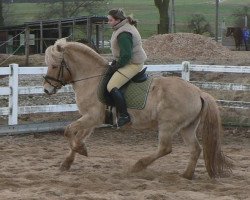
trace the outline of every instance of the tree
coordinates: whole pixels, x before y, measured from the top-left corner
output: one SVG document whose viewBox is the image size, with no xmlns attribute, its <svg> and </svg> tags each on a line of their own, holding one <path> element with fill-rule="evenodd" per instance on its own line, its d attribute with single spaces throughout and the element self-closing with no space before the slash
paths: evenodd
<svg viewBox="0 0 250 200">
<path fill-rule="evenodd" d="M 248 19 L 247 23 L 248 22 L 247 26 L 250 27 L 250 5 L 248 6 L 244 6 L 241 8 L 235 10 L 233 14 L 233 16 L 237 17 L 236 18 L 234 24 L 235 22 L 235 26 L 242 27 L 246 26 L 245 25 L 245 22 L 244 17 L 247 17 Z"/>
<path fill-rule="evenodd" d="M 188 29 L 194 33 L 197 34 L 206 35 L 206 34 L 210 36 L 214 35 L 213 34 L 211 30 L 211 27 L 209 23 L 204 16 L 205 15 L 199 14 L 193 14 L 191 18 L 188 23 Z"/>
<path fill-rule="evenodd" d="M 110 0 L 70 0 L 72 1 L 66 0 L 59 0 L 55 1 L 47 0 L 38 4 L 42 5 L 43 9 L 40 10 L 43 12 L 39 13 L 39 14 L 37 18 L 41 19 L 45 19 L 66 18 L 75 17 L 85 14 L 83 15 L 87 15 L 100 14 L 105 12 L 109 9 L 107 7 Z"/>
<path fill-rule="evenodd" d="M 158 29 L 158 33 L 162 34 L 170 32 L 169 31 L 169 12 L 168 14 L 169 4 L 170 0 L 154 0 L 155 5 L 158 9 L 160 17 L 160 21 Z"/>
<path fill-rule="evenodd" d="M 3 0 L 0 0 L 0 26 L 4 26 L 4 22 L 3 11 Z"/>
</svg>

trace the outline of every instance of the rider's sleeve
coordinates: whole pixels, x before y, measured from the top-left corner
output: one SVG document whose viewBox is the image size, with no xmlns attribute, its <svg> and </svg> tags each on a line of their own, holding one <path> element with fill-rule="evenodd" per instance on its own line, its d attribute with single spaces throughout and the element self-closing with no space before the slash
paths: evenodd
<svg viewBox="0 0 250 200">
<path fill-rule="evenodd" d="M 119 68 L 124 66 L 129 63 L 129 62 L 132 57 L 132 51 L 133 45 L 132 34 L 127 32 L 123 32 L 119 34 L 117 38 L 119 47 L 120 49 L 120 56 L 117 64 Z"/>
</svg>

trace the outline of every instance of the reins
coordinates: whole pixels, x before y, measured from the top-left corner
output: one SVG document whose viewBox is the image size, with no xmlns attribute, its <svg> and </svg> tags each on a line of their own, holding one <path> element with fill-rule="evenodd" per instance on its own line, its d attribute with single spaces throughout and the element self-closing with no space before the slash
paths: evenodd
<svg viewBox="0 0 250 200">
<path fill-rule="evenodd" d="M 44 80 L 50 85 L 56 89 L 60 89 L 61 85 L 64 86 L 68 84 L 70 84 L 82 81 L 89 80 L 89 79 L 101 77 L 106 75 L 107 73 L 100 74 L 87 77 L 75 80 L 69 81 L 65 81 L 64 78 L 64 67 L 68 72 L 69 74 L 72 78 L 72 74 L 70 70 L 70 69 L 64 59 L 64 57 L 63 56 L 61 63 L 58 75 L 57 74 L 57 78 L 52 77 L 47 75 L 42 77 L 44 78 Z M 126 78 L 131 82 L 133 83 L 134 81 L 118 70 L 116 71 L 118 72 Z M 60 85 L 55 85 L 50 81 L 52 81 L 62 84 Z M 139 88 L 143 90 L 145 89 L 141 88 Z M 153 75 L 148 75 L 151 76 Z"/>
<path fill-rule="evenodd" d="M 105 73 L 103 74 L 96 75 L 87 77 L 86 78 L 82 78 L 77 80 L 69 81 L 65 81 L 64 78 L 64 67 L 68 72 L 71 77 L 72 75 L 70 69 L 64 59 L 63 57 L 62 59 L 59 71 L 57 78 L 52 77 L 47 75 L 42 77 L 44 78 L 44 80 L 53 87 L 57 89 L 58 89 L 61 87 L 59 86 L 54 85 L 51 81 L 54 81 L 61 84 L 62 86 L 66 86 L 65 85 L 73 83 L 90 79 L 100 77 L 106 75 Z"/>
<path fill-rule="evenodd" d="M 106 75 L 105 73 L 103 74 L 101 74 L 88 77 L 76 80 L 68 82 L 67 84 L 73 83 L 86 80 L 99 77 Z"/>
</svg>

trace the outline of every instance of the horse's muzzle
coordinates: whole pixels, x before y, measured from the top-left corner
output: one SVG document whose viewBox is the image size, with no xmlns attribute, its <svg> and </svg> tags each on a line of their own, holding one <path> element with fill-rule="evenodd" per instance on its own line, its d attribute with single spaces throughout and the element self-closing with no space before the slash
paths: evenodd
<svg viewBox="0 0 250 200">
<path fill-rule="evenodd" d="M 49 94 L 49 91 L 46 89 L 44 89 L 44 92 L 47 94 Z"/>
<path fill-rule="evenodd" d="M 56 88 L 51 89 L 51 90 L 44 88 L 44 92 L 48 95 L 51 95 L 56 93 Z"/>
</svg>

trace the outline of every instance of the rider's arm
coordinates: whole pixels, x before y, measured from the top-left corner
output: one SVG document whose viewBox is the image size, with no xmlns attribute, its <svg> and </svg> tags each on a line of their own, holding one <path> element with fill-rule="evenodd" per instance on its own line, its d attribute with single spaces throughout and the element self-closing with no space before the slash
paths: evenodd
<svg viewBox="0 0 250 200">
<path fill-rule="evenodd" d="M 124 66 L 129 63 L 129 62 L 132 57 L 132 51 L 133 45 L 132 34 L 127 32 L 123 32 L 119 34 L 117 38 L 119 47 L 120 49 L 120 56 L 118 61 L 117 64 L 119 68 Z"/>
</svg>

